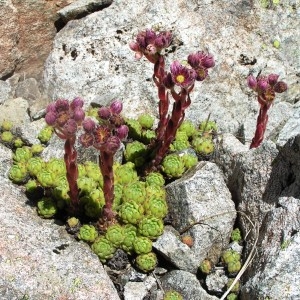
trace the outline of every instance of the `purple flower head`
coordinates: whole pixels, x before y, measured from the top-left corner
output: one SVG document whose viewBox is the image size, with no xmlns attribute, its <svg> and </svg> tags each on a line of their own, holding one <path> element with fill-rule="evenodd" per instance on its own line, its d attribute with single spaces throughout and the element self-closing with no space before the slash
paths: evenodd
<svg viewBox="0 0 300 300">
<path fill-rule="evenodd" d="M 121 144 L 120 139 L 116 136 L 110 136 L 107 141 L 105 146 L 105 150 L 108 152 L 112 153 L 116 153 L 118 149 L 119 149 Z"/>
<path fill-rule="evenodd" d="M 81 143 L 83 147 L 87 148 L 93 145 L 94 141 L 94 137 L 92 133 L 83 133 L 79 138 L 79 142 Z"/>
<path fill-rule="evenodd" d="M 51 112 L 49 111 L 56 112 L 56 103 L 54 102 L 50 103 L 46 108 L 46 113 Z"/>
<path fill-rule="evenodd" d="M 277 93 L 281 93 L 287 90 L 288 87 L 286 83 L 282 81 L 280 81 L 276 83 L 274 87 L 274 91 Z"/>
<path fill-rule="evenodd" d="M 119 127 L 124 124 L 124 119 L 120 116 L 122 115 L 117 114 L 113 114 L 110 119 L 111 125 L 112 123 L 115 127 Z"/>
<path fill-rule="evenodd" d="M 278 81 L 279 75 L 275 74 L 270 74 L 268 77 L 268 81 L 271 86 L 274 86 L 277 82 Z"/>
<path fill-rule="evenodd" d="M 77 124 L 75 120 L 73 119 L 69 119 L 64 126 L 63 125 L 62 132 L 67 136 L 71 136 L 75 134 L 77 130 Z"/>
<path fill-rule="evenodd" d="M 85 113 L 82 108 L 78 107 L 76 108 L 75 109 L 73 113 L 73 118 L 78 124 L 82 124 L 80 123 L 84 120 L 85 116 Z"/>
<path fill-rule="evenodd" d="M 64 112 L 69 110 L 69 101 L 65 99 L 59 99 L 55 101 L 56 110 L 57 112 L 61 112 L 64 111 Z"/>
<path fill-rule="evenodd" d="M 113 115 L 114 114 L 120 114 L 123 108 L 123 106 L 122 102 L 118 100 L 114 100 L 110 105 L 110 109 Z"/>
<path fill-rule="evenodd" d="M 144 52 L 149 44 L 154 44 L 156 37 L 156 32 L 150 29 L 146 29 L 146 31 L 144 31 L 140 32 L 137 36 L 136 41 L 139 46 L 139 48 Z"/>
<path fill-rule="evenodd" d="M 74 98 L 70 104 L 71 109 L 74 110 L 77 108 L 82 108 L 84 104 L 83 98 L 82 100 L 80 97 L 75 97 L 77 98 Z"/>
<path fill-rule="evenodd" d="M 68 112 L 61 111 L 58 115 L 57 118 L 56 123 L 56 127 L 63 127 L 67 122 L 70 118 L 70 116 Z"/>
<path fill-rule="evenodd" d="M 159 51 L 164 48 L 166 48 L 171 44 L 172 38 L 172 33 L 168 31 L 163 31 L 156 36 L 154 44 L 158 50 Z"/>
<path fill-rule="evenodd" d="M 53 126 L 55 123 L 57 118 L 57 114 L 55 112 L 51 111 L 47 112 L 47 113 L 45 117 L 45 120 L 48 125 Z"/>
<path fill-rule="evenodd" d="M 257 78 L 257 88 L 259 92 L 260 93 L 261 93 L 265 92 L 268 88 L 269 87 L 268 78 L 264 76 L 260 76 L 262 77 Z"/>
<path fill-rule="evenodd" d="M 198 51 L 198 52 L 190 54 L 188 57 L 188 62 L 192 68 L 197 69 L 203 67 L 207 69 L 212 67 L 216 64 L 215 63 L 213 56 L 209 54 L 207 54 L 202 51 Z"/>
<path fill-rule="evenodd" d="M 108 120 L 110 118 L 111 114 L 111 110 L 109 108 L 105 107 L 100 107 L 98 111 L 98 115 L 101 119 L 106 120 Z"/>
<path fill-rule="evenodd" d="M 190 69 L 182 65 L 177 61 L 174 61 L 171 65 L 170 67 L 172 79 L 175 84 L 183 88 L 186 88 L 192 85 L 194 82 L 196 78 L 196 74 L 194 70 L 192 69 Z"/>
<path fill-rule="evenodd" d="M 247 78 L 247 83 L 249 87 L 250 88 L 254 90 L 256 90 L 257 85 L 257 81 L 255 77 L 251 74 L 251 76 L 250 74 Z"/>
<path fill-rule="evenodd" d="M 208 75 L 208 70 L 206 68 L 202 67 L 198 67 L 197 69 L 194 69 L 196 73 L 196 80 L 199 81 L 203 81 Z"/>
<path fill-rule="evenodd" d="M 92 131 L 94 130 L 96 125 L 94 121 L 90 118 L 86 118 L 82 123 L 83 129 L 88 133 L 94 132 Z"/>
<path fill-rule="evenodd" d="M 119 139 L 122 140 L 126 139 L 129 131 L 129 129 L 127 125 L 122 125 L 116 129 L 116 133 Z"/>
<path fill-rule="evenodd" d="M 104 144 L 108 139 L 111 135 L 111 133 L 110 129 L 106 126 L 102 125 L 97 125 L 93 133 L 94 135 L 95 143 L 96 145 L 94 146 L 98 147 Z"/>
</svg>

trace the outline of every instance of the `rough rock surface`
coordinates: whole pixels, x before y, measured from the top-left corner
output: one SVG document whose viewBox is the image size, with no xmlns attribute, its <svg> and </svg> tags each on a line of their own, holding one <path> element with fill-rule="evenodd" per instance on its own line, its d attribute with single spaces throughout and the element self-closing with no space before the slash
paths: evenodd
<svg viewBox="0 0 300 300">
<path fill-rule="evenodd" d="M 58 18 L 56 11 L 75 1 L 73 0 L 57 0 L 51 1 L 37 0 L 33 1 L 29 0 L 2 0 L 0 3 L 0 34 L 1 38 L 0 49 L 0 79 L 8 78 L 15 72 L 26 74 L 26 76 L 39 76 L 42 71 L 45 60 L 51 49 L 53 39 L 56 33 L 55 22 Z"/>
<path fill-rule="evenodd" d="M 146 110 L 156 114 L 157 93 L 151 79 L 153 66 L 143 59 L 137 63 L 134 59 L 134 53 L 129 49 L 128 44 L 137 32 L 146 28 L 171 29 L 175 35 L 174 44 L 168 54 L 168 63 L 175 59 L 185 60 L 188 54 L 200 50 L 206 50 L 213 54 L 216 60 L 216 65 L 210 72 L 210 78 L 195 87 L 192 97 L 192 104 L 186 115 L 195 122 L 206 119 L 211 112 L 211 119 L 216 119 L 222 132 L 240 133 L 248 141 L 252 136 L 255 129 L 255 120 L 258 109 L 258 104 L 253 93 L 246 86 L 246 77 L 251 72 L 257 73 L 261 70 L 265 73 L 279 73 L 281 79 L 287 81 L 289 85 L 288 92 L 278 96 L 270 115 L 275 113 L 276 117 L 271 116 L 267 134 L 273 135 L 292 113 L 292 104 L 299 99 L 299 90 L 297 84 L 300 66 L 299 59 L 299 33 L 297 29 L 299 24 L 298 11 L 293 1 L 288 1 L 272 8 L 262 8 L 257 1 L 175 1 L 169 0 L 161 1 L 155 0 L 150 4 L 145 1 L 127 0 L 129 1 L 115 1 L 107 8 L 79 20 L 70 21 L 56 36 L 52 51 L 46 63 L 44 75 L 46 90 L 50 98 L 83 96 L 87 103 L 96 102 L 103 104 L 115 98 L 123 99 L 125 110 L 129 107 L 127 115 L 135 115 Z M 280 49 L 273 47 L 273 41 L 276 38 L 281 40 Z"/>
<path fill-rule="evenodd" d="M 184 233 L 190 235 L 193 240 L 193 244 L 191 248 L 184 244 L 170 231 L 161 236 L 154 245 L 157 250 L 161 252 L 176 266 L 183 270 L 196 273 L 201 262 L 207 257 L 216 263 L 222 251 L 229 239 L 236 216 L 234 204 L 232 200 L 229 191 L 226 186 L 221 172 L 215 164 L 208 162 L 200 162 L 196 167 L 179 179 L 166 186 L 169 211 L 171 222 L 174 228 L 180 232 L 185 230 Z M 188 227 L 196 222 L 194 226 Z"/>
</svg>

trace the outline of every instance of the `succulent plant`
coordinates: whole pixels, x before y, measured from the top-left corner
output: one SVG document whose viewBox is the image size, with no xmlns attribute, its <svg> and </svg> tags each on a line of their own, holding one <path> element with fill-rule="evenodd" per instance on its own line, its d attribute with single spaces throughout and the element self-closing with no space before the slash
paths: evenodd
<svg viewBox="0 0 300 300">
<path fill-rule="evenodd" d="M 166 198 L 162 198 L 150 197 L 152 198 L 147 198 L 145 202 L 144 203 L 145 214 L 148 215 L 156 217 L 161 219 L 165 217 L 167 215 L 168 209 L 167 203 L 165 199 Z"/>
<path fill-rule="evenodd" d="M 127 144 L 124 152 L 124 156 L 126 160 L 127 161 L 132 162 L 138 167 L 145 163 L 146 150 L 146 146 L 142 143 L 138 141 L 135 141 Z"/>
<path fill-rule="evenodd" d="M 55 177 L 53 175 L 54 179 L 54 186 L 58 187 L 63 188 L 69 189 L 69 187 L 67 179 L 66 174 L 62 174 Z"/>
<path fill-rule="evenodd" d="M 43 158 L 37 157 L 33 157 L 29 159 L 27 163 L 27 169 L 30 175 L 33 176 L 37 176 L 45 167 L 45 162 L 41 159 Z"/>
<path fill-rule="evenodd" d="M 118 210 L 119 206 L 122 202 L 123 187 L 122 185 L 117 183 L 117 184 L 114 185 L 114 201 L 113 206 L 115 210 Z"/>
<path fill-rule="evenodd" d="M 97 164 L 90 161 L 88 161 L 84 163 L 84 168 L 85 166 L 86 173 L 88 177 L 93 179 L 95 181 L 99 183 L 100 187 L 103 187 L 103 177 L 101 173 L 98 165 Z"/>
<path fill-rule="evenodd" d="M 166 195 L 166 191 L 164 187 L 163 186 L 155 185 L 150 185 L 146 186 L 146 197 L 147 199 L 154 198 L 161 198 L 165 199 Z"/>
<path fill-rule="evenodd" d="M 186 153 L 182 155 L 181 158 L 183 162 L 186 169 L 189 169 L 195 166 L 198 162 L 198 158 L 194 155 L 189 153 Z"/>
<path fill-rule="evenodd" d="M 145 199 L 146 195 L 145 183 L 140 181 L 134 181 L 136 182 L 129 183 L 123 187 L 123 198 L 122 196 L 123 202 L 129 201 L 133 201 L 139 204 L 143 203 Z"/>
<path fill-rule="evenodd" d="M 145 181 L 147 186 L 152 185 L 156 185 L 161 187 L 164 186 L 165 182 L 164 178 L 162 174 L 158 172 L 152 172 L 146 175 Z"/>
<path fill-rule="evenodd" d="M 115 183 L 122 184 L 120 185 L 125 185 L 131 182 L 138 180 L 138 176 L 136 171 L 132 168 L 130 164 L 126 163 L 126 164 L 116 167 L 114 173 L 115 179 Z"/>
<path fill-rule="evenodd" d="M 35 192 L 38 186 L 36 180 L 29 180 L 25 185 L 26 191 L 27 193 L 31 193 Z"/>
<path fill-rule="evenodd" d="M 9 171 L 9 172 L 8 176 L 10 180 L 16 183 L 21 183 L 25 182 L 28 176 L 25 164 L 19 163 L 17 164 L 13 164 Z"/>
<path fill-rule="evenodd" d="M 78 167 L 78 175 L 79 179 L 81 177 L 85 177 L 86 175 L 86 170 L 84 165 L 83 164 L 79 164 L 77 165 Z"/>
<path fill-rule="evenodd" d="M 183 300 L 183 299 L 182 295 L 178 292 L 174 290 L 171 290 L 167 291 L 164 295 L 163 300 Z"/>
<path fill-rule="evenodd" d="M 80 229 L 78 234 L 77 236 L 79 239 L 89 243 L 94 242 L 97 237 L 98 237 L 98 233 L 96 229 L 93 225 L 83 225 Z"/>
<path fill-rule="evenodd" d="M 222 255 L 222 260 L 227 264 L 231 262 L 240 261 L 241 257 L 241 256 L 237 251 L 231 250 L 226 250 Z"/>
<path fill-rule="evenodd" d="M 185 167 L 183 162 L 180 156 L 176 154 L 170 154 L 166 156 L 165 157 L 162 162 L 162 169 L 163 171 L 168 177 L 173 178 L 178 178 L 182 176 L 185 171 Z"/>
<path fill-rule="evenodd" d="M 236 293 L 238 293 L 240 289 L 240 281 L 238 281 L 233 287 L 231 290 L 231 292 Z M 227 284 L 226 283 L 227 289 L 229 289 L 234 280 L 234 278 L 229 278 Z"/>
<path fill-rule="evenodd" d="M 227 265 L 227 269 L 230 274 L 233 274 L 239 272 L 242 266 L 240 261 L 238 259 L 237 261 L 233 261 L 228 263 Z"/>
<path fill-rule="evenodd" d="M 138 227 L 138 233 L 150 239 L 155 239 L 159 237 L 163 232 L 164 227 L 163 222 L 162 220 L 156 217 L 150 216 L 146 216 L 139 222 Z"/>
<path fill-rule="evenodd" d="M 119 212 L 119 214 L 121 218 L 124 223 L 136 224 L 142 219 L 144 211 L 143 206 L 131 201 L 132 202 L 124 202 L 121 206 Z"/>
<path fill-rule="evenodd" d="M 151 129 L 153 125 L 154 121 L 154 119 L 151 115 L 147 114 L 143 114 L 138 117 L 138 121 L 142 127 L 143 128 L 147 129 Z"/>
<path fill-rule="evenodd" d="M 58 186 L 60 187 L 55 187 L 52 191 L 52 195 L 57 201 L 57 206 L 59 209 L 63 209 L 64 207 L 70 203 L 69 188 L 67 187 Z"/>
<path fill-rule="evenodd" d="M 176 134 L 176 138 L 178 133 L 179 135 L 179 132 L 184 132 L 188 138 L 192 137 L 196 132 L 196 129 L 194 125 L 191 121 L 187 120 L 184 120 L 180 126 Z"/>
<path fill-rule="evenodd" d="M 24 143 L 22 139 L 20 138 L 16 138 L 14 141 L 14 145 L 16 148 L 20 148 L 23 147 Z"/>
<path fill-rule="evenodd" d="M 197 137 L 192 140 L 192 146 L 198 154 L 203 155 L 209 155 L 213 153 L 214 151 L 214 144 L 212 140 L 209 138 Z"/>
<path fill-rule="evenodd" d="M 127 225 L 123 226 L 124 230 L 124 238 L 121 245 L 121 248 L 128 253 L 131 253 L 133 249 L 133 243 L 137 235 L 137 229 L 134 225 L 130 224 L 125 224 Z"/>
<path fill-rule="evenodd" d="M 134 241 L 133 242 L 133 248 L 135 252 L 135 253 L 140 254 L 145 254 L 151 252 L 152 248 L 152 242 L 149 238 L 140 236 L 141 237 L 136 237 Z"/>
<path fill-rule="evenodd" d="M 99 258 L 101 262 L 105 263 L 108 259 L 112 258 L 116 250 L 116 248 L 103 236 L 99 236 L 94 242 L 91 247 L 93 251 Z"/>
<path fill-rule="evenodd" d="M 75 217 L 72 217 L 67 220 L 67 225 L 71 228 L 73 228 L 79 225 L 80 223 L 79 219 Z"/>
<path fill-rule="evenodd" d="M 170 146 L 170 150 L 173 151 L 181 151 L 186 149 L 190 147 L 190 144 L 188 140 L 178 140 L 176 138 Z"/>
<path fill-rule="evenodd" d="M 51 126 L 47 126 L 41 130 L 38 135 L 38 139 L 39 139 L 41 143 L 48 143 L 52 136 L 53 132 L 53 128 Z"/>
<path fill-rule="evenodd" d="M 82 178 L 78 178 L 77 183 L 80 190 L 81 194 L 86 194 L 86 195 L 90 193 L 97 187 L 97 183 L 92 179 L 88 177 L 80 177 Z"/>
<path fill-rule="evenodd" d="M 155 131 L 154 130 L 146 129 L 148 130 L 143 130 L 141 136 L 141 138 L 140 138 L 143 143 L 148 144 L 152 141 L 151 140 L 155 139 L 156 137 Z"/>
<path fill-rule="evenodd" d="M 141 254 L 136 257 L 136 264 L 139 269 L 146 273 L 152 271 L 156 267 L 157 263 L 157 258 L 155 254 L 156 253 L 151 252 L 146 254 Z"/>
<path fill-rule="evenodd" d="M 241 233 L 239 229 L 240 228 L 237 228 L 233 230 L 231 234 L 231 240 L 233 241 L 240 242 L 242 239 Z"/>
<path fill-rule="evenodd" d="M 51 173 L 52 172 L 47 171 L 46 169 L 42 169 L 37 175 L 37 179 L 42 186 L 45 187 L 50 187 L 54 186 L 54 182 L 53 177 Z"/>
<path fill-rule="evenodd" d="M 216 122 L 208 120 L 209 121 L 204 121 L 199 124 L 199 132 L 200 130 L 203 134 L 203 132 L 207 132 L 211 133 L 213 131 L 217 131 L 217 126 Z"/>
<path fill-rule="evenodd" d="M 13 125 L 13 124 L 12 122 L 8 120 L 4 120 L 1 125 L 2 130 L 5 131 L 10 131 L 12 129 Z"/>
<path fill-rule="evenodd" d="M 117 224 L 110 225 L 107 229 L 105 236 L 108 241 L 113 245 L 116 247 L 118 247 L 122 244 L 124 237 L 124 229 L 121 225 Z"/>
<path fill-rule="evenodd" d="M 32 156 L 32 154 L 30 148 L 26 146 L 21 147 L 23 148 L 17 148 L 13 156 L 13 160 L 16 162 L 27 162 Z"/>
<path fill-rule="evenodd" d="M 31 146 L 31 151 L 33 155 L 35 154 L 39 154 L 43 151 L 45 147 L 43 145 L 39 144 L 35 144 Z"/>
<path fill-rule="evenodd" d="M 14 137 L 14 135 L 9 131 L 3 131 L 0 136 L 0 138 L 3 142 L 10 143 L 13 141 Z"/>
<path fill-rule="evenodd" d="M 225 298 L 228 300 L 237 300 L 238 298 L 237 294 L 233 293 L 231 293 Z"/>
<path fill-rule="evenodd" d="M 49 218 L 53 217 L 56 213 L 57 212 L 57 208 L 56 204 L 52 199 L 47 197 L 44 197 L 38 201 L 37 206 L 37 210 L 39 215 L 44 218 Z"/>
<path fill-rule="evenodd" d="M 140 139 L 142 131 L 142 127 L 140 123 L 136 120 L 134 119 L 129 118 L 125 119 L 125 122 L 128 127 L 129 131 L 128 135 L 132 138 L 137 140 Z"/>
<path fill-rule="evenodd" d="M 205 274 L 209 274 L 212 270 L 212 262 L 208 259 L 204 259 L 201 263 L 199 267 L 200 271 Z"/>
<path fill-rule="evenodd" d="M 65 163 L 63 159 L 53 158 L 51 158 L 46 164 L 46 169 L 52 174 L 54 181 L 55 179 L 55 177 L 62 175 L 66 175 L 66 167 Z"/>
</svg>

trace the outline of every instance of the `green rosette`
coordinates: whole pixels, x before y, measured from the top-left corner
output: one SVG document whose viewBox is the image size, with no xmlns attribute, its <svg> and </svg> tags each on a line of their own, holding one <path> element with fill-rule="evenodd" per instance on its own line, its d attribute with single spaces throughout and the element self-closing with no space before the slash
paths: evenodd
<svg viewBox="0 0 300 300">
<path fill-rule="evenodd" d="M 167 203 L 165 199 L 163 198 L 158 198 L 152 197 L 148 199 L 146 199 L 146 201 L 144 203 L 145 214 L 147 215 L 154 216 L 161 219 L 165 217 L 167 215 L 168 209 Z"/>
<path fill-rule="evenodd" d="M 138 227 L 138 233 L 143 236 L 147 237 L 152 240 L 155 239 L 157 239 L 163 232 L 164 226 L 163 221 L 159 218 L 152 216 L 146 216 L 139 222 Z"/>
<path fill-rule="evenodd" d="M 165 183 L 165 182 L 164 178 L 162 174 L 158 172 L 152 172 L 148 174 L 145 179 L 146 185 L 147 186 L 156 185 L 160 187 L 163 187 Z"/>
<path fill-rule="evenodd" d="M 164 296 L 163 300 L 183 300 L 183 299 L 182 295 L 178 292 L 174 290 L 170 290 L 166 292 Z"/>
<path fill-rule="evenodd" d="M 53 128 L 51 126 L 47 126 L 41 130 L 38 135 L 38 139 L 39 139 L 41 143 L 48 143 L 52 136 L 53 132 Z"/>
<path fill-rule="evenodd" d="M 127 225 L 123 226 L 124 230 L 124 238 L 122 242 L 121 247 L 124 251 L 128 253 L 132 253 L 133 249 L 133 243 L 137 235 L 137 229 L 134 225 L 130 224 L 125 224 Z"/>
<path fill-rule="evenodd" d="M 153 126 L 154 121 L 154 117 L 150 116 L 152 115 L 147 114 L 143 114 L 138 117 L 138 121 L 142 127 L 143 128 L 147 129 L 151 129 Z"/>
<path fill-rule="evenodd" d="M 8 175 L 9 179 L 15 183 L 23 183 L 27 180 L 28 176 L 26 165 L 23 163 L 15 163 L 17 164 L 13 164 L 10 169 Z"/>
<path fill-rule="evenodd" d="M 49 218 L 53 217 L 56 213 L 57 211 L 57 207 L 55 201 L 54 202 L 51 198 L 45 197 L 44 197 L 38 201 L 37 206 L 37 210 L 39 215 L 44 218 Z"/>
<path fill-rule="evenodd" d="M 78 234 L 77 236 L 79 239 L 89 243 L 94 242 L 97 237 L 98 237 L 98 233 L 96 229 L 93 225 L 83 225 L 80 229 Z"/>
<path fill-rule="evenodd" d="M 145 183 L 140 181 L 136 181 L 131 183 L 130 183 L 123 187 L 123 197 L 122 195 L 123 202 L 133 201 L 139 204 L 143 203 L 145 201 L 146 193 Z"/>
<path fill-rule="evenodd" d="M 122 226 L 118 224 L 114 224 L 110 226 L 107 229 L 105 236 L 108 241 L 112 243 L 115 247 L 119 247 L 122 243 L 124 238 L 124 230 Z"/>
<path fill-rule="evenodd" d="M 96 239 L 92 245 L 91 248 L 93 251 L 99 258 L 102 263 L 105 263 L 108 259 L 112 258 L 116 250 L 116 248 L 103 236 L 101 236 Z"/>
<path fill-rule="evenodd" d="M 136 258 L 136 264 L 139 269 L 146 273 L 150 272 L 150 271 L 154 270 L 157 264 L 157 258 L 155 254 L 156 253 L 151 252 L 150 253 L 138 255 Z"/>
<path fill-rule="evenodd" d="M 175 154 L 170 154 L 165 157 L 162 162 L 162 169 L 163 171 L 168 177 L 173 178 L 178 178 L 182 176 L 185 171 L 185 167 L 184 163 L 179 155 Z"/>
<path fill-rule="evenodd" d="M 114 174 L 115 184 L 118 184 L 125 185 L 131 182 L 137 181 L 138 180 L 138 176 L 136 170 L 132 168 L 130 164 L 126 163 L 127 164 L 117 166 L 114 171 Z"/>
<path fill-rule="evenodd" d="M 180 126 L 177 132 L 184 132 L 188 138 L 192 137 L 196 132 L 197 131 L 196 128 L 192 122 L 188 120 L 184 120 Z"/>
<path fill-rule="evenodd" d="M 149 238 L 145 237 L 136 237 L 134 241 L 133 242 L 133 248 L 135 252 L 135 253 L 140 254 L 145 254 L 151 252 L 152 248 L 152 242 Z"/>
<path fill-rule="evenodd" d="M 133 141 L 135 142 L 128 143 L 125 148 L 124 155 L 126 161 L 128 162 L 132 162 L 138 167 L 145 163 L 145 159 L 147 152 L 146 146 L 142 143 L 138 141 Z"/>
<path fill-rule="evenodd" d="M 131 201 L 132 202 L 126 202 L 121 205 L 119 212 L 119 214 L 121 218 L 124 223 L 137 224 L 143 217 L 143 215 L 144 211 L 143 206 Z"/>
<path fill-rule="evenodd" d="M 20 148 L 17 148 L 13 156 L 14 163 L 15 162 L 19 162 L 23 163 L 28 161 L 32 156 L 31 149 L 29 147 L 25 146 L 24 146 Z"/>
<path fill-rule="evenodd" d="M 27 163 L 27 169 L 30 175 L 35 177 L 44 169 L 46 164 L 45 163 L 42 159 L 43 158 L 37 157 L 33 157 L 29 159 Z"/>
</svg>

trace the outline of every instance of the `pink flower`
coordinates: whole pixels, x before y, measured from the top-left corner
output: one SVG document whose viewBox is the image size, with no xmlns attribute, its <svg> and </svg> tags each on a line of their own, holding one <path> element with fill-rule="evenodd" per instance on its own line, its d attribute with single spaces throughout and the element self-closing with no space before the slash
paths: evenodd
<svg viewBox="0 0 300 300">
<path fill-rule="evenodd" d="M 195 71 L 197 75 L 196 78 L 197 81 L 201 81 L 205 79 L 208 75 L 208 69 L 214 66 L 215 62 L 213 56 L 209 54 L 207 54 L 202 51 L 198 51 L 198 52 L 190 54 L 188 57 L 188 62 L 190 65 Z"/>
<path fill-rule="evenodd" d="M 182 65 L 177 61 L 174 61 L 171 65 L 170 67 L 172 79 L 175 84 L 183 88 L 186 88 L 192 85 L 194 82 L 196 78 L 196 72 L 192 69 L 190 69 Z"/>
<path fill-rule="evenodd" d="M 100 107 L 98 111 L 98 115 L 101 119 L 108 120 L 110 118 L 111 114 L 111 110 L 109 108 L 105 107 Z"/>
<path fill-rule="evenodd" d="M 83 122 L 82 125 L 83 129 L 88 133 L 92 132 L 94 130 L 96 125 L 94 121 L 90 118 L 86 118 Z"/>
<path fill-rule="evenodd" d="M 110 105 L 110 109 L 113 115 L 114 114 L 120 114 L 123 108 L 123 106 L 122 102 L 118 100 L 114 100 Z"/>
<path fill-rule="evenodd" d="M 116 129 L 116 133 L 119 139 L 121 140 L 126 139 L 126 138 L 128 134 L 129 130 L 127 125 L 122 125 Z"/>
</svg>

